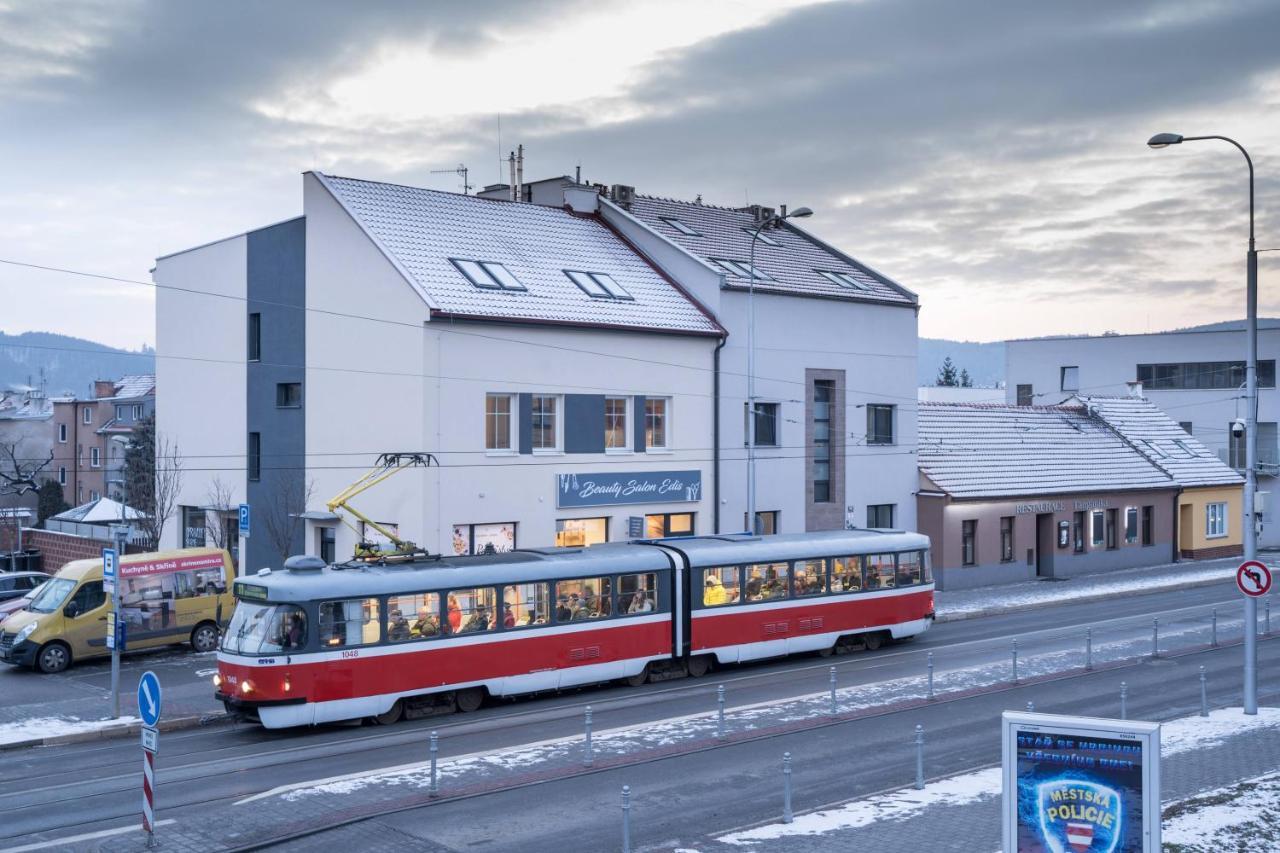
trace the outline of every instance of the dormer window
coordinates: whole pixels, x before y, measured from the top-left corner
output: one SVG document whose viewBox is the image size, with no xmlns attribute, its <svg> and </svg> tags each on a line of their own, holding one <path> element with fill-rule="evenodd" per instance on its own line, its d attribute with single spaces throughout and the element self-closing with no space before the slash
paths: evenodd
<svg viewBox="0 0 1280 853">
<path fill-rule="evenodd" d="M 840 272 L 821 270 L 814 270 L 819 274 L 831 282 L 846 289 L 859 290 L 865 291 L 869 289 L 865 284 L 859 281 L 850 274 L 845 272 Z"/>
<path fill-rule="evenodd" d="M 564 270 L 565 274 L 580 288 L 590 296 L 594 298 L 622 300 L 633 300 L 632 296 L 609 275 L 604 273 Z"/>
<path fill-rule="evenodd" d="M 778 247 L 782 245 L 779 242 L 767 234 L 764 230 L 760 230 L 757 240 L 761 243 L 773 247 Z M 752 236 L 757 237 L 757 229 L 744 226 L 742 230 Z"/>
<path fill-rule="evenodd" d="M 450 258 L 451 263 L 475 286 L 481 289 L 515 291 L 526 291 L 527 289 L 502 263 L 496 262 Z"/>
<path fill-rule="evenodd" d="M 745 261 L 711 258 L 711 262 L 733 276 L 741 278 L 752 278 L 752 265 Z M 773 278 L 762 271 L 758 268 L 754 268 L 754 278 L 763 281 L 773 281 Z"/>
<path fill-rule="evenodd" d="M 702 236 L 700 233 L 678 219 L 673 217 L 659 217 L 662 221 L 675 230 L 680 233 L 687 236 Z"/>
</svg>

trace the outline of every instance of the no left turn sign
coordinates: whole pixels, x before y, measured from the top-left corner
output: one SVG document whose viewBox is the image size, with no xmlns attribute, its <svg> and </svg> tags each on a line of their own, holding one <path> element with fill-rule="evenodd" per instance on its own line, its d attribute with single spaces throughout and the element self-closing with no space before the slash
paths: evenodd
<svg viewBox="0 0 1280 853">
<path fill-rule="evenodd" d="M 1272 584 L 1272 576 L 1269 568 L 1260 561 L 1250 560 L 1241 564 L 1237 570 L 1236 583 L 1241 592 L 1250 597 L 1261 597 L 1268 593 Z"/>
</svg>

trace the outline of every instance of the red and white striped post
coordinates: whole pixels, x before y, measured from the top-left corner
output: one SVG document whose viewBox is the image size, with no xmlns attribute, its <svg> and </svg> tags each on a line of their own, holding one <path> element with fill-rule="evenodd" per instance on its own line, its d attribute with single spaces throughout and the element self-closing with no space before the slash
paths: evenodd
<svg viewBox="0 0 1280 853">
<path fill-rule="evenodd" d="M 151 849 L 154 845 L 154 829 L 155 825 L 154 810 L 154 792 L 155 788 L 154 773 L 154 753 L 149 750 L 144 750 L 143 779 L 143 805 L 142 816 L 143 828 L 147 835 L 147 847 Z"/>
</svg>

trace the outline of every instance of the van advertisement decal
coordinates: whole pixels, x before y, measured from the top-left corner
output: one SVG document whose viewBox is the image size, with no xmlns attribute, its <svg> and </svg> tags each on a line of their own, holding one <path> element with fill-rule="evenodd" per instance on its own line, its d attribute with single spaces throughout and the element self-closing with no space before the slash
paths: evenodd
<svg viewBox="0 0 1280 853">
<path fill-rule="evenodd" d="M 120 561 L 119 572 L 123 578 L 201 569 L 220 568 L 224 565 L 221 553 L 214 553 L 151 560 L 131 561 L 127 558 Z"/>
</svg>

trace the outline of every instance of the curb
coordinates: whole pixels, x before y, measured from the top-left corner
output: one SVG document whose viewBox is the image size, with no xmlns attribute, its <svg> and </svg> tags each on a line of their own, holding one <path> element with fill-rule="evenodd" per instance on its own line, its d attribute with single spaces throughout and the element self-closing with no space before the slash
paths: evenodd
<svg viewBox="0 0 1280 853">
<path fill-rule="evenodd" d="M 63 745 L 118 738 L 133 735 L 138 735 L 143 727 L 140 722 L 109 724 L 100 728 L 67 734 L 0 744 L 0 753 L 34 747 Z M 184 716 L 160 721 L 157 727 L 160 732 L 176 731 L 222 724 L 231 721 L 232 717 L 224 712 L 217 712 L 209 714 Z"/>
<path fill-rule="evenodd" d="M 1084 596 L 1049 600 L 1019 605 L 997 606 L 953 614 L 949 614 L 944 610 L 935 617 L 935 623 L 953 622 L 1064 605 L 1092 603 L 1113 598 L 1117 593 L 1105 591 Z M 1213 585 L 1230 581 L 1229 576 L 1214 580 L 1206 580 L 1185 582 L 1156 587 L 1137 594 L 1142 595 L 1162 593 Z"/>
</svg>

